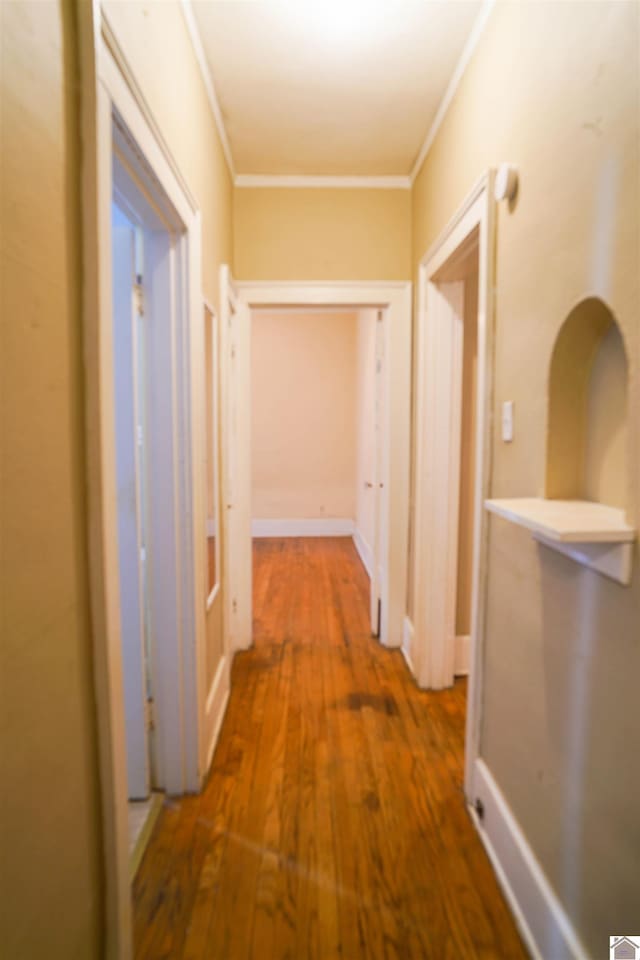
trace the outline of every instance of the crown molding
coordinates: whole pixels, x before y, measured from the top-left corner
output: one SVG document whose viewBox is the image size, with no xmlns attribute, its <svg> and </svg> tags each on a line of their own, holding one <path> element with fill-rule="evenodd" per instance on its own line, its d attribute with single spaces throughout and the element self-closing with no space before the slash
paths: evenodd
<svg viewBox="0 0 640 960">
<path fill-rule="evenodd" d="M 210 69 L 206 58 L 199 31 L 194 15 L 191 0 L 181 0 L 181 8 L 188 32 L 205 87 L 210 106 L 226 160 L 232 179 L 235 180 L 235 167 L 228 137 Z"/>
<path fill-rule="evenodd" d="M 241 188 L 303 188 L 394 189 L 410 190 L 411 184 L 409 176 L 365 176 L 301 175 L 266 175 L 238 174 L 235 178 L 235 186 Z"/>
<path fill-rule="evenodd" d="M 180 0 L 184 18 L 204 84 L 223 150 L 234 185 L 239 188 L 257 188 L 394 189 L 410 190 L 421 169 L 446 115 L 497 0 L 484 0 L 443 97 L 411 171 L 410 175 L 357 176 L 323 175 L 236 174 L 232 153 L 221 110 L 193 11 L 192 0 Z"/>
<path fill-rule="evenodd" d="M 461 82 L 463 76 L 474 52 L 495 4 L 496 0 L 483 0 L 481 8 L 474 22 L 473 26 L 429 130 L 416 159 L 410 175 L 410 179 L 412 186 L 420 171 Z"/>
</svg>

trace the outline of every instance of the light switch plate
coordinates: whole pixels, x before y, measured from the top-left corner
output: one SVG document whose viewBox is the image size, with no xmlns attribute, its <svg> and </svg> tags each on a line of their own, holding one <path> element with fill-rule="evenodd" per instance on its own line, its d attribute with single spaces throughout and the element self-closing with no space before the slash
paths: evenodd
<svg viewBox="0 0 640 960">
<path fill-rule="evenodd" d="M 505 442 L 512 442 L 514 433 L 513 412 L 514 405 L 513 401 L 505 401 L 502 405 L 502 440 Z"/>
</svg>

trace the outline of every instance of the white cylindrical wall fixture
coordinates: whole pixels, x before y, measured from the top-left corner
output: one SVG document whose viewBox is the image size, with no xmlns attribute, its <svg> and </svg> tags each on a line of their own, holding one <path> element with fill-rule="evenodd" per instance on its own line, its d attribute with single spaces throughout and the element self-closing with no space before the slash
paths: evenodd
<svg viewBox="0 0 640 960">
<path fill-rule="evenodd" d="M 510 163 L 504 162 L 499 165 L 496 174 L 494 188 L 494 195 L 496 200 L 499 201 L 506 199 L 510 201 L 515 197 L 518 186 L 518 171 L 516 166 Z"/>
</svg>

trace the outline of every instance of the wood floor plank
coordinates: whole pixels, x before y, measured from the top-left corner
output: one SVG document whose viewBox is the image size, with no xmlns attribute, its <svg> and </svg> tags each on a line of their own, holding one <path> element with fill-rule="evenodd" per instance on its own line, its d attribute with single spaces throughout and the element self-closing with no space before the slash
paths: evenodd
<svg viewBox="0 0 640 960">
<path fill-rule="evenodd" d="M 207 784 L 201 796 L 170 801 L 159 819 L 133 887 L 135 960 L 361 960 L 443 960 L 465 958 L 521 960 L 527 956 L 485 853 L 468 816 L 462 792 L 466 683 L 458 680 L 451 690 L 425 693 L 416 686 L 399 651 L 386 650 L 369 634 L 367 577 L 350 538 L 257 540 L 254 544 L 254 647 L 234 658 L 231 697 Z"/>
</svg>

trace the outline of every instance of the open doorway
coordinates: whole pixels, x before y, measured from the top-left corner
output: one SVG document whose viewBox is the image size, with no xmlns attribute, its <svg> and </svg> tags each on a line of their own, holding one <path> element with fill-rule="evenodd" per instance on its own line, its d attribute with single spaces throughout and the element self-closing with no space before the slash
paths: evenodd
<svg viewBox="0 0 640 960">
<path fill-rule="evenodd" d="M 204 664 L 207 591 L 206 557 L 204 343 L 201 279 L 201 227 L 198 206 L 163 139 L 104 20 L 101 33 L 89 16 L 82 19 L 85 82 L 83 86 L 83 318 L 89 569 L 106 895 L 105 950 L 111 956 L 130 952 L 131 866 L 127 799 L 160 789 L 176 795 L 200 789 L 209 746 L 206 723 L 207 695 Z"/>
<path fill-rule="evenodd" d="M 129 877 L 135 873 L 165 793 L 180 793 L 199 784 L 197 671 L 189 669 L 197 658 L 196 629 L 205 610 L 194 602 L 205 595 L 204 523 L 195 528 L 205 510 L 197 495 L 206 478 L 192 471 L 192 461 L 201 462 L 198 423 L 192 428 L 191 390 L 201 382 L 192 373 L 189 311 L 192 300 L 189 285 L 190 248 L 195 240 L 123 118 L 113 110 L 110 119 L 108 201 L 106 188 L 101 196 L 108 253 L 102 248 L 102 274 L 109 286 L 101 304 L 102 346 L 100 429 L 104 444 L 100 462 L 100 486 L 104 496 L 101 520 L 107 564 L 101 586 L 109 600 L 108 708 L 117 737 L 111 735 L 114 768 L 120 771 L 115 799 L 120 825 L 117 853 L 122 862 L 125 844 Z"/>
<path fill-rule="evenodd" d="M 452 319 L 459 327 L 458 334 L 460 341 L 454 374 L 458 398 L 452 409 L 452 441 L 459 449 L 452 451 L 452 458 L 458 460 L 458 470 L 452 465 L 450 532 L 453 543 L 449 557 L 450 570 L 449 575 L 453 588 L 453 609 L 448 610 L 447 635 L 454 638 L 449 650 L 453 658 L 452 667 L 454 676 L 466 676 L 469 672 L 469 654 L 471 627 L 474 546 L 476 524 L 476 509 L 483 509 L 475 501 L 475 478 L 477 414 L 478 316 L 479 231 L 476 227 L 461 249 L 434 279 L 440 293 L 451 309 Z"/>
<path fill-rule="evenodd" d="M 481 646 L 483 618 L 482 570 L 486 547 L 485 501 L 489 483 L 491 453 L 489 423 L 492 381 L 491 355 L 494 217 L 492 191 L 493 173 L 483 177 L 453 220 L 421 262 L 416 348 L 415 469 L 411 605 L 406 627 L 408 660 L 419 683 L 424 688 L 439 689 L 453 685 L 455 677 L 468 675 L 465 787 L 468 797 L 473 796 L 473 776 L 477 755 L 481 700 Z"/>
<path fill-rule="evenodd" d="M 379 327 L 384 346 L 385 363 L 381 368 L 385 385 L 380 397 L 382 445 L 378 458 L 377 492 L 381 530 L 377 548 L 380 556 L 379 597 L 374 613 L 382 645 L 400 647 L 402 639 L 407 577 L 411 336 L 411 285 L 407 283 L 233 283 L 228 267 L 221 268 L 221 319 L 223 335 L 223 445 L 226 455 L 223 489 L 226 605 L 231 649 L 244 649 L 252 643 L 252 569 L 251 422 L 251 311 L 289 309 L 358 311 L 370 307 L 383 315 Z"/>
<path fill-rule="evenodd" d="M 166 684 L 167 645 L 175 643 L 178 626 L 178 602 L 172 581 L 177 571 L 179 547 L 172 511 L 175 493 L 171 480 L 177 472 L 177 451 L 171 427 L 175 412 L 166 396 L 175 356 L 175 323 L 181 323 L 176 284 L 181 282 L 181 270 L 175 259 L 176 239 L 183 231 L 166 195 L 145 185 L 145 171 L 124 128 L 115 124 L 112 177 L 111 250 L 114 427 L 121 646 L 126 753 L 130 868 L 135 873 L 170 778 L 160 747 L 169 721 L 167 714 L 175 691 Z"/>
<path fill-rule="evenodd" d="M 281 538 L 343 537 L 352 538 L 369 580 L 371 634 L 380 636 L 383 586 L 386 581 L 384 472 L 385 430 L 385 310 L 370 308 L 299 306 L 253 309 L 251 329 L 251 401 L 252 533 L 255 553 Z"/>
</svg>

